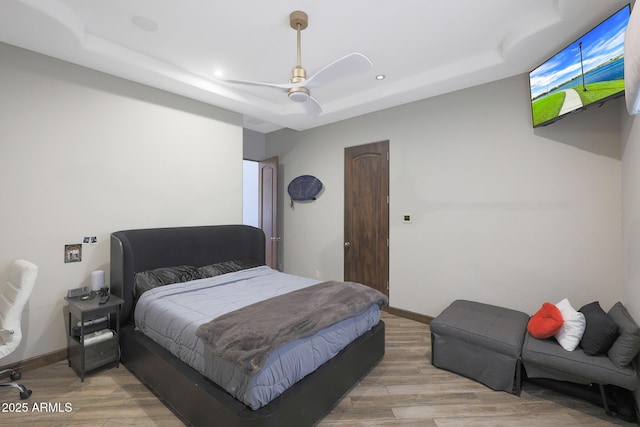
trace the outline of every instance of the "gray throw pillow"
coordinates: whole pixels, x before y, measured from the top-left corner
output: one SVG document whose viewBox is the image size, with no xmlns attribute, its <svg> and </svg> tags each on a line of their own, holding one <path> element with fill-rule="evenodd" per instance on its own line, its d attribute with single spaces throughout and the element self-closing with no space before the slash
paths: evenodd
<svg viewBox="0 0 640 427">
<path fill-rule="evenodd" d="M 586 322 L 586 328 L 580 343 L 583 349 L 585 354 L 592 356 L 606 353 L 610 348 L 619 335 L 619 329 L 618 325 L 601 307 L 598 301 L 582 306 L 579 311 L 584 314 Z"/>
<path fill-rule="evenodd" d="M 203 277 L 196 267 L 184 265 L 182 266 L 164 267 L 137 273 L 134 276 L 134 298 L 138 298 L 146 291 L 160 286 L 164 286 L 169 284 L 180 283 L 203 278 Z"/>
<path fill-rule="evenodd" d="M 203 278 L 207 278 L 251 268 L 261 265 L 258 261 L 251 259 L 241 259 L 237 260 L 232 260 L 203 266 L 198 269 Z"/>
<path fill-rule="evenodd" d="M 620 330 L 620 334 L 607 353 L 609 358 L 616 367 L 623 368 L 633 360 L 640 350 L 640 329 L 621 302 L 617 302 L 610 310 L 608 314 L 618 325 Z"/>
</svg>

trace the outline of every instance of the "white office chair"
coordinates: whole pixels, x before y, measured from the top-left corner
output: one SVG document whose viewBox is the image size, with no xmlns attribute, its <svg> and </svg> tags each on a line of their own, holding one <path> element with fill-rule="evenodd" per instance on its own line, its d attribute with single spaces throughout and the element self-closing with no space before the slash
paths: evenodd
<svg viewBox="0 0 640 427">
<path fill-rule="evenodd" d="M 23 310 L 33 290 L 38 272 L 38 267 L 29 261 L 21 260 L 16 260 L 10 266 L 8 279 L 5 284 L 0 284 L 0 360 L 15 350 L 22 340 L 21 320 Z M 10 372 L 11 382 L 0 383 L 0 386 L 13 387 L 19 390 L 21 399 L 27 399 L 33 391 L 27 389 L 22 385 L 14 382 L 20 379 L 21 374 L 12 369 L 0 370 L 0 376 Z"/>
</svg>

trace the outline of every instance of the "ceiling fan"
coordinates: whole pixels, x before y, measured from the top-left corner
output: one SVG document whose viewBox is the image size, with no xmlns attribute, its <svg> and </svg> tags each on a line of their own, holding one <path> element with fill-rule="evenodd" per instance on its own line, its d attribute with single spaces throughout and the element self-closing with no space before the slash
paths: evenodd
<svg viewBox="0 0 640 427">
<path fill-rule="evenodd" d="M 228 83 L 277 88 L 287 92 L 289 99 L 302 104 L 307 114 L 317 116 L 322 112 L 322 108 L 316 99 L 311 96 L 310 88 L 322 85 L 350 74 L 363 72 L 371 68 L 373 64 L 365 55 L 355 52 L 347 55 L 327 65 L 307 79 L 306 71 L 301 64 L 301 31 L 308 27 L 308 15 L 301 11 L 295 11 L 290 14 L 290 26 L 297 31 L 297 65 L 293 69 L 288 83 L 280 84 L 274 83 L 224 79 Z"/>
</svg>

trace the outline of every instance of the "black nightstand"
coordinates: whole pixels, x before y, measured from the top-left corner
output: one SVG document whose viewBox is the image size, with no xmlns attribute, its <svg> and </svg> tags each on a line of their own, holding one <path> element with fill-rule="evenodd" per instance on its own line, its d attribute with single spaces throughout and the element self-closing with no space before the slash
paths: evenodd
<svg viewBox="0 0 640 427">
<path fill-rule="evenodd" d="M 119 339 L 119 321 L 121 307 L 124 301 L 113 294 L 105 304 L 99 304 L 100 295 L 93 295 L 91 299 L 83 300 L 79 297 L 73 298 L 65 298 L 68 302 L 69 317 L 68 322 L 68 349 L 67 353 L 69 366 L 73 368 L 83 381 L 87 373 L 100 368 L 113 365 L 118 367 L 120 358 Z"/>
</svg>

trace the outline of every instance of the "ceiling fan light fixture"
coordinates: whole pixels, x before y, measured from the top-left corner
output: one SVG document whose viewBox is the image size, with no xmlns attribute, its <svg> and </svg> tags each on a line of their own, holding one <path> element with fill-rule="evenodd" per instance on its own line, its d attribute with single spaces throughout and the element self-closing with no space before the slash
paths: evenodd
<svg viewBox="0 0 640 427">
<path fill-rule="evenodd" d="M 297 102 L 304 102 L 308 101 L 310 97 L 310 93 L 308 89 L 304 87 L 295 87 L 297 88 L 292 88 L 288 90 L 288 96 L 290 100 Z"/>
</svg>

